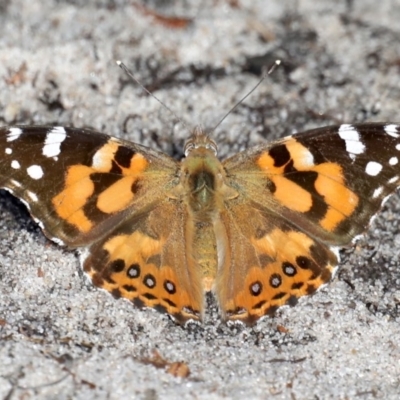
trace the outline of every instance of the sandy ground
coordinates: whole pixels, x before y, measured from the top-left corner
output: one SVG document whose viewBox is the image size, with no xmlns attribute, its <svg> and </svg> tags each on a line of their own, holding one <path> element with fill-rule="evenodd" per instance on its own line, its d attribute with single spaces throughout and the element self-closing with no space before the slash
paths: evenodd
<svg viewBox="0 0 400 400">
<path fill-rule="evenodd" d="M 222 157 L 252 145 L 305 129 L 339 122 L 400 121 L 400 2 L 393 0 L 369 1 L 256 0 L 152 1 L 140 6 L 136 1 L 114 0 L 67 1 L 45 0 L 3 0 L 0 5 L 0 117 L 2 124 L 54 124 L 92 128 L 160 149 L 178 158 L 189 131 L 126 76 L 114 63 L 121 58 L 139 79 L 191 127 L 200 124 L 212 127 L 259 79 L 261 66 L 281 57 L 285 64 L 244 103 L 239 106 L 214 133 Z M 400 392 L 400 331 L 399 327 L 400 281 L 400 196 L 393 196 L 358 245 L 342 253 L 341 270 L 330 285 L 294 308 L 286 308 L 252 328 L 228 327 L 220 321 L 215 303 L 210 297 L 204 326 L 184 329 L 157 312 L 136 310 L 128 302 L 115 300 L 105 292 L 93 288 L 80 272 L 77 255 L 47 241 L 22 204 L 3 190 L 0 194 L 0 399 L 220 399 L 224 398 L 325 399 L 373 398 L 398 399 Z"/>
</svg>

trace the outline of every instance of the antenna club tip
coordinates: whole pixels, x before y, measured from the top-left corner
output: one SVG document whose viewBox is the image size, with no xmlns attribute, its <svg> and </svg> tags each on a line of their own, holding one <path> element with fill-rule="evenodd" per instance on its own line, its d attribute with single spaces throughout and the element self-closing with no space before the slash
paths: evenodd
<svg viewBox="0 0 400 400">
<path fill-rule="evenodd" d="M 282 64 L 281 63 L 281 61 L 282 60 L 279 59 L 275 60 L 275 64 L 278 65 Z"/>
<path fill-rule="evenodd" d="M 122 62 L 123 61 L 117 60 L 115 61 L 118 66 L 121 66 Z"/>
</svg>

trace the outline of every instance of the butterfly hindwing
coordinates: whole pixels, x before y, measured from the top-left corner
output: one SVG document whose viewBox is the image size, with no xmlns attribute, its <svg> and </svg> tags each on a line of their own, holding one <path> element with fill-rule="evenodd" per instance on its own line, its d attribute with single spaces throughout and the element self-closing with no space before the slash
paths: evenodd
<svg viewBox="0 0 400 400">
<path fill-rule="evenodd" d="M 326 283 L 331 279 L 338 261 L 337 250 L 312 238 L 288 222 L 265 209 L 252 207 L 242 203 L 239 197 L 236 201 L 231 201 L 222 218 L 230 245 L 228 254 L 217 278 L 216 287 L 216 293 L 224 319 L 241 322 L 251 325 L 261 317 L 274 314 L 278 307 L 287 304 L 293 306 L 301 296 L 313 294 L 320 286 Z"/>
<path fill-rule="evenodd" d="M 107 290 L 117 298 L 122 297 L 131 300 L 135 305 L 155 308 L 162 312 L 166 312 L 178 322 L 183 323 L 188 320 L 197 321 L 202 319 L 204 311 L 204 295 L 201 284 L 201 273 L 192 255 L 192 244 L 185 233 L 192 223 L 189 218 L 186 208 L 181 204 L 171 203 L 170 199 L 166 198 L 149 211 L 141 214 L 137 217 L 127 219 L 124 223 L 103 239 L 95 243 L 83 252 L 81 259 L 84 271 L 88 273 L 95 285 Z"/>
</svg>

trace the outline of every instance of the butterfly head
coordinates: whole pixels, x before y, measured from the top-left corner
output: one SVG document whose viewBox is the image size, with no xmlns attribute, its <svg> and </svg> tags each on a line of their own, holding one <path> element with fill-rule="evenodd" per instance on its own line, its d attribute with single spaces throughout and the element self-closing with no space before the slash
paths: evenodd
<svg viewBox="0 0 400 400">
<path fill-rule="evenodd" d="M 184 152 L 186 157 L 197 149 L 199 153 L 203 154 L 210 151 L 216 156 L 218 150 L 217 145 L 214 140 L 211 139 L 200 126 L 196 126 L 194 130 L 192 136 L 186 143 L 184 148 Z"/>
<path fill-rule="evenodd" d="M 186 158 L 181 162 L 181 183 L 180 187 L 185 189 L 181 191 L 184 192 L 190 208 L 196 211 L 203 211 L 211 208 L 215 201 L 215 196 L 223 184 L 225 173 L 221 164 L 217 157 L 217 145 L 204 131 L 201 127 L 196 127 L 191 138 L 187 142 L 185 146 L 185 154 Z"/>
</svg>

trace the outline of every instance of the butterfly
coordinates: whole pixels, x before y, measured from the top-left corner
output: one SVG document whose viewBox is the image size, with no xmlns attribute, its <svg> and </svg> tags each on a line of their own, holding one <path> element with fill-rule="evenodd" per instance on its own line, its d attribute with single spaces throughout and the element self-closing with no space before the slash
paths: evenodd
<svg viewBox="0 0 400 400">
<path fill-rule="evenodd" d="M 217 157 L 217 144 L 198 127 L 184 147 L 185 157 L 179 162 L 161 152 L 127 141 L 89 130 L 60 127 L 22 126 L 0 128 L 0 185 L 23 201 L 48 238 L 79 251 L 82 267 L 95 285 L 108 291 L 115 297 L 128 299 L 139 307 L 149 307 L 168 314 L 179 323 L 201 322 L 204 316 L 206 291 L 214 292 L 223 320 L 251 325 L 285 305 L 295 305 L 300 296 L 312 294 L 331 279 L 339 262 L 339 248 L 350 244 L 367 229 L 372 217 L 380 208 L 383 202 L 400 184 L 400 126 L 395 124 L 373 123 L 354 125 L 346 124 L 315 129 L 245 150 L 221 162 Z"/>
</svg>

